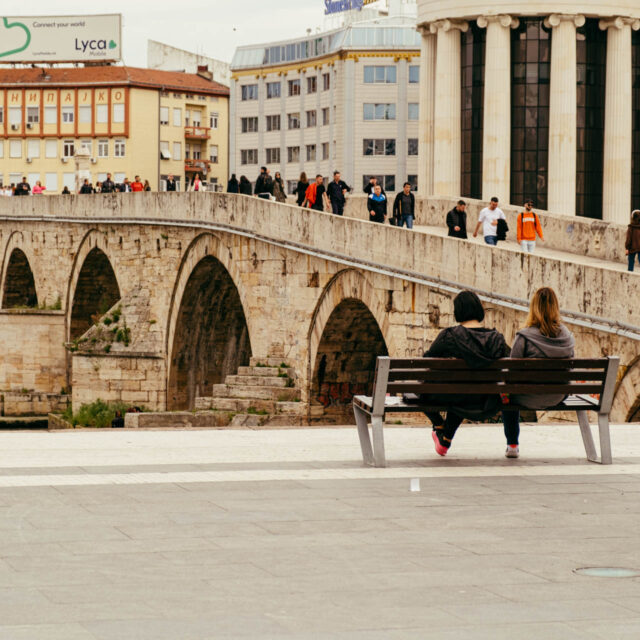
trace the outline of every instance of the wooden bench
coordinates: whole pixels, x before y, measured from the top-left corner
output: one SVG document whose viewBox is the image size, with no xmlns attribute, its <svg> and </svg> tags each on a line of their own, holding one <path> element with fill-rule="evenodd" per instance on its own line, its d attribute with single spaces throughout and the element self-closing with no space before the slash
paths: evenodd
<svg viewBox="0 0 640 640">
<path fill-rule="evenodd" d="M 418 394 L 453 394 L 457 396 L 504 394 L 548 395 L 559 394 L 567 396 L 562 402 L 544 411 L 576 411 L 588 461 L 606 464 L 612 463 L 609 427 L 609 414 L 611 410 L 619 362 L 618 356 L 596 359 L 501 359 L 482 369 L 470 369 L 463 360 L 429 358 L 397 359 L 384 356 L 377 359 L 372 397 L 358 395 L 353 398 L 353 406 L 364 463 L 378 467 L 386 466 L 383 429 L 385 415 L 393 413 L 436 411 L 446 411 L 448 407 L 422 404 Z M 588 411 L 597 411 L 601 454 L 598 458 L 588 418 Z M 505 409 L 527 409 L 510 402 L 500 406 Z M 369 433 L 369 421 L 372 429 L 373 447 Z"/>
</svg>

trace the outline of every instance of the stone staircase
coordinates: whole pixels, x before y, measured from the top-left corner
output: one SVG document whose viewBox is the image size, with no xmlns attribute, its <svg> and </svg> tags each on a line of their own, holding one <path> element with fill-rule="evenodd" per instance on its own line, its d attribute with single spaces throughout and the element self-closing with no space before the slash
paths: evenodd
<svg viewBox="0 0 640 640">
<path fill-rule="evenodd" d="M 257 358 L 251 357 L 249 366 L 240 366 L 237 374 L 227 376 L 224 383 L 212 385 L 212 396 L 196 397 L 195 406 L 196 411 L 208 411 L 225 412 L 233 415 L 229 426 L 294 426 L 306 423 L 306 405 L 300 401 L 300 391 L 296 386 L 295 371 L 281 358 Z"/>
</svg>

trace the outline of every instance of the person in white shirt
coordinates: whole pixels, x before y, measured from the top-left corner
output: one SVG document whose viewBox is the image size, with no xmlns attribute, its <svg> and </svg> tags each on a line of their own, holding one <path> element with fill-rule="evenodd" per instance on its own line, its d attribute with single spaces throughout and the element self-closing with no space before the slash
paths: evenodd
<svg viewBox="0 0 640 640">
<path fill-rule="evenodd" d="M 504 213 L 498 206 L 498 197 L 492 197 L 489 206 L 481 210 L 476 228 L 473 235 L 476 238 L 482 225 L 484 239 L 485 243 L 493 246 L 497 246 L 497 227 L 499 219 L 506 219 Z"/>
</svg>

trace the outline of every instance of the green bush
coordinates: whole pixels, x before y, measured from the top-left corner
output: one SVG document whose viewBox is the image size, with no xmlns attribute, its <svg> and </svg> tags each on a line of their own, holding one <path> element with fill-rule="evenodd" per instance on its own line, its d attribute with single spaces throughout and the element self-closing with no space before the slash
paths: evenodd
<svg viewBox="0 0 640 640">
<path fill-rule="evenodd" d="M 108 403 L 99 399 L 90 404 L 83 404 L 78 411 L 74 413 L 70 404 L 62 415 L 63 418 L 75 426 L 79 425 L 88 427 L 103 428 L 111 427 L 112 420 L 115 418 L 116 411 L 120 411 L 123 416 L 132 405 L 124 402 L 112 402 Z"/>
</svg>

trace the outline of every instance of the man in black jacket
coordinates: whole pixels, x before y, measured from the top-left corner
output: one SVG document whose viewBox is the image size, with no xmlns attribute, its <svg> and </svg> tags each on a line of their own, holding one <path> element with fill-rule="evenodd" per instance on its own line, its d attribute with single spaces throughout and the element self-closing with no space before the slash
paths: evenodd
<svg viewBox="0 0 640 640">
<path fill-rule="evenodd" d="M 395 218 L 397 226 L 402 227 L 406 224 L 408 229 L 412 229 L 415 216 L 415 197 L 411 190 L 411 184 L 408 182 L 404 182 L 403 191 L 398 193 L 396 196 L 393 207 L 393 217 Z"/>
<path fill-rule="evenodd" d="M 82 194 L 91 194 L 94 192 L 92 187 L 88 180 L 89 179 L 84 179 L 84 181 L 80 189 L 79 193 Z"/>
<path fill-rule="evenodd" d="M 370 194 L 367 200 L 367 208 L 370 214 L 369 220 L 378 223 L 384 223 L 387 216 L 387 201 L 386 196 L 382 192 L 380 185 L 376 185 L 372 194 Z"/>
<path fill-rule="evenodd" d="M 341 180 L 341 175 L 339 171 L 334 171 L 334 180 L 328 184 L 326 191 L 328 197 L 331 204 L 333 214 L 342 216 L 346 200 L 346 193 L 351 190 L 346 183 Z"/>
<path fill-rule="evenodd" d="M 467 217 L 465 209 L 467 204 L 462 200 L 459 200 L 455 207 L 446 215 L 446 222 L 448 229 L 448 237 L 455 237 L 463 239 L 467 239 L 467 234 L 466 223 Z"/>
<path fill-rule="evenodd" d="M 169 192 L 175 192 L 177 187 L 175 177 L 171 174 L 169 174 L 167 179 L 166 186 L 166 191 Z"/>
<path fill-rule="evenodd" d="M 30 194 L 31 188 L 28 182 L 26 177 L 23 177 L 22 181 L 16 185 L 14 195 L 17 196 L 27 196 Z"/>
<path fill-rule="evenodd" d="M 112 193 L 116 191 L 116 187 L 115 183 L 111 180 L 111 173 L 107 173 L 106 179 L 102 182 L 101 189 L 101 193 Z"/>
</svg>

